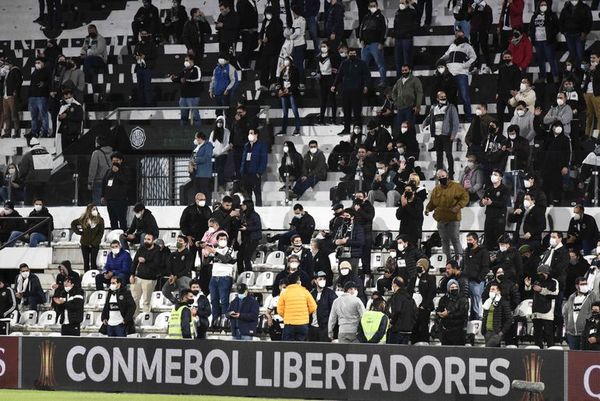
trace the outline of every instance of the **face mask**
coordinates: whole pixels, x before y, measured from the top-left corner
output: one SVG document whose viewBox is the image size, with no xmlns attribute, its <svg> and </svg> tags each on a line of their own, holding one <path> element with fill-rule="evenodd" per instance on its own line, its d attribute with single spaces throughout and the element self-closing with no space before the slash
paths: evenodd
<svg viewBox="0 0 600 401">
<path fill-rule="evenodd" d="M 27 279 L 29 277 L 30 273 L 31 272 L 26 271 L 28 272 L 22 272 L 21 275 L 24 279 Z"/>
<path fill-rule="evenodd" d="M 254 142 L 255 140 L 255 135 L 251 134 L 249 134 L 247 138 L 249 142 Z"/>
<path fill-rule="evenodd" d="M 341 297 L 344 293 L 342 290 L 339 290 L 335 291 L 337 297 Z"/>
<path fill-rule="evenodd" d="M 557 101 L 556 101 L 559 106 L 565 105 L 563 104 L 565 103 L 564 99 L 560 98 L 558 98 Z"/>
<path fill-rule="evenodd" d="M 469 161 L 467 162 L 467 166 L 469 169 L 473 169 L 475 167 L 475 163 L 473 161 Z"/>
<path fill-rule="evenodd" d="M 407 6 L 406 5 L 401 3 L 400 5 L 399 3 L 399 9 L 401 10 L 405 10 Z"/>
<path fill-rule="evenodd" d="M 457 289 L 450 289 L 449 294 L 450 292 L 450 295 L 454 296 L 458 295 L 459 290 Z"/>
<path fill-rule="evenodd" d="M 547 11 L 547 6 L 540 6 L 540 10 L 543 14 L 544 13 Z"/>
<path fill-rule="evenodd" d="M 439 105 L 445 105 L 447 101 L 445 100 L 447 99 L 439 99 L 438 101 Z"/>
<path fill-rule="evenodd" d="M 42 66 L 41 64 L 37 64 L 36 62 L 35 67 L 36 68 L 34 69 L 39 70 L 43 67 Z"/>
<path fill-rule="evenodd" d="M 385 169 L 378 169 L 378 171 L 379 175 L 383 175 L 385 173 Z"/>
<path fill-rule="evenodd" d="M 351 60 L 355 60 L 357 59 L 357 55 L 355 54 L 353 55 L 349 55 L 349 59 Z"/>
<path fill-rule="evenodd" d="M 271 20 L 272 18 L 272 14 L 266 14 L 265 16 L 267 20 Z"/>
<path fill-rule="evenodd" d="M 226 60 L 223 58 L 218 58 L 218 64 L 223 65 L 227 64 L 226 63 Z"/>
<path fill-rule="evenodd" d="M 8 173 L 11 175 L 14 175 L 16 171 L 17 170 L 13 168 L 9 168 L 11 169 L 8 169 Z"/>
<path fill-rule="evenodd" d="M 475 113 L 477 116 L 481 116 L 483 113 L 481 109 L 476 109 Z"/>
<path fill-rule="evenodd" d="M 347 53 L 345 52 L 340 52 L 339 54 L 341 58 L 345 58 L 347 57 Z"/>
<path fill-rule="evenodd" d="M 401 127 L 400 131 L 404 134 L 405 133 L 409 130 L 408 129 L 407 127 Z"/>
<path fill-rule="evenodd" d="M 502 252 L 506 252 L 508 249 L 509 248 L 508 245 L 499 245 L 499 250 Z"/>
<path fill-rule="evenodd" d="M 527 189 L 532 187 L 534 185 L 530 182 L 532 181 L 526 180 L 524 182 L 524 187 Z"/>
<path fill-rule="evenodd" d="M 68 98 L 63 100 L 66 102 L 64 103 L 68 104 L 72 104 L 74 100 L 73 98 Z"/>
<path fill-rule="evenodd" d="M 405 244 L 398 244 L 398 246 L 397 246 L 399 251 L 402 252 L 405 250 L 406 246 Z"/>
<path fill-rule="evenodd" d="M 446 70 L 445 67 L 438 67 L 437 70 L 440 74 L 443 74 L 445 71 Z"/>
<path fill-rule="evenodd" d="M 119 248 L 115 249 L 116 248 L 111 248 L 111 251 L 113 255 L 117 255 L 120 251 L 120 249 Z"/>
<path fill-rule="evenodd" d="M 217 230 L 213 227 L 208 227 L 207 231 L 210 233 L 213 233 Z"/>
<path fill-rule="evenodd" d="M 246 294 L 238 294 L 238 298 L 241 300 L 243 300 L 246 296 Z"/>
<path fill-rule="evenodd" d="M 320 49 L 322 54 L 327 54 L 328 52 L 328 48 L 326 47 L 321 47 Z"/>
<path fill-rule="evenodd" d="M 206 201 L 204 200 L 199 200 L 201 201 L 196 201 L 197 206 L 202 207 L 204 207 L 206 205 Z"/>
<path fill-rule="evenodd" d="M 290 65 L 290 60 L 286 59 L 283 64 L 285 65 L 283 66 L 287 66 L 286 67 Z"/>
<path fill-rule="evenodd" d="M 500 177 L 496 176 L 497 175 L 492 175 L 490 178 L 491 182 L 494 184 L 498 183 L 499 181 L 500 183 Z"/>
<path fill-rule="evenodd" d="M 140 213 L 135 213 L 135 217 L 138 219 L 141 219 L 142 215 L 141 211 Z"/>
<path fill-rule="evenodd" d="M 573 86 L 571 85 L 565 85 L 564 88 L 565 91 L 568 92 L 572 91 L 573 90 Z M 567 71 L 570 71 L 570 66 L 567 66 Z"/>
<path fill-rule="evenodd" d="M 582 70 L 586 70 L 587 69 L 587 65 L 585 64 L 581 64 L 580 67 Z"/>
<path fill-rule="evenodd" d="M 439 178 L 439 183 L 444 186 L 447 185 L 448 181 L 448 178 L 446 177 L 442 177 L 444 178 Z"/>
<path fill-rule="evenodd" d="M 404 147 L 401 147 L 397 148 L 397 151 L 399 155 L 403 155 L 405 153 L 405 149 Z"/>
<path fill-rule="evenodd" d="M 36 212 L 40 212 L 42 210 L 43 206 L 41 205 L 34 205 L 34 209 Z"/>
<path fill-rule="evenodd" d="M 509 138 L 512 140 L 516 139 L 517 135 L 515 134 L 509 134 Z"/>
<path fill-rule="evenodd" d="M 573 6 L 574 4 L 574 6 L 578 4 L 579 0 L 572 0 L 570 1 Z"/>
<path fill-rule="evenodd" d="M 506 65 L 510 65 L 512 63 L 512 59 L 503 59 L 504 64 Z"/>
<path fill-rule="evenodd" d="M 225 248 L 227 245 L 227 240 L 219 240 L 218 242 L 218 246 L 221 248 Z"/>
<path fill-rule="evenodd" d="M 317 284 L 319 288 L 324 288 L 326 285 L 326 281 L 324 280 L 319 280 L 318 279 Z"/>
<path fill-rule="evenodd" d="M 496 297 L 496 293 L 495 292 L 491 292 L 490 290 L 489 294 L 489 298 L 492 299 L 494 299 Z"/>
<path fill-rule="evenodd" d="M 294 270 L 293 271 L 297 270 L 299 266 L 299 262 L 290 262 L 289 264 L 290 270 Z"/>
<path fill-rule="evenodd" d="M 393 252 L 390 252 L 389 256 L 392 258 L 396 258 L 397 254 L 395 251 L 391 251 Z"/>
<path fill-rule="evenodd" d="M 524 199 L 523 204 L 526 209 L 528 209 L 532 206 L 531 201 L 527 200 L 525 200 Z"/>
<path fill-rule="evenodd" d="M 526 91 L 527 89 L 527 85 L 523 83 L 521 83 L 519 87 L 520 89 L 520 91 Z"/>
<path fill-rule="evenodd" d="M 346 276 L 348 275 L 350 270 L 348 269 L 342 269 L 341 268 L 340 273 L 342 276 Z"/>
<path fill-rule="evenodd" d="M 555 238 L 550 238 L 549 243 L 551 247 L 556 247 L 558 244 L 558 240 Z"/>
<path fill-rule="evenodd" d="M 576 213 L 572 213 L 572 218 L 577 221 L 580 220 L 581 216 L 580 215 Z"/>
<path fill-rule="evenodd" d="M 517 110 L 516 112 L 517 116 L 522 117 L 524 116 L 525 112 L 525 110 Z"/>
<path fill-rule="evenodd" d="M 310 153 L 315 154 L 317 153 L 318 149 L 319 148 L 311 148 L 309 149 Z"/>
<path fill-rule="evenodd" d="M 284 153 L 288 153 L 289 152 L 289 148 L 288 146 L 284 146 L 283 149 Z"/>
<path fill-rule="evenodd" d="M 91 213 L 91 214 L 93 217 L 97 217 L 99 213 L 98 212 L 97 210 L 93 210 Z"/>
<path fill-rule="evenodd" d="M 187 61 L 184 62 L 184 67 L 186 68 L 190 68 L 192 66 L 191 62 Z"/>
<path fill-rule="evenodd" d="M 598 65 L 598 61 L 594 61 L 590 63 L 592 65 L 590 66 L 596 67 Z"/>
<path fill-rule="evenodd" d="M 554 131 L 555 134 L 561 134 L 563 132 L 563 128 L 559 126 L 556 126 L 553 131 Z"/>
<path fill-rule="evenodd" d="M 370 9 L 369 7 L 369 11 L 373 14 L 377 11 L 377 8 L 373 7 L 371 7 Z"/>
<path fill-rule="evenodd" d="M 355 133 L 353 134 L 361 134 L 362 130 L 359 128 L 354 128 L 353 132 Z"/>
<path fill-rule="evenodd" d="M 115 284 L 110 284 L 109 289 L 114 292 L 115 291 L 117 290 L 117 285 Z"/>
<path fill-rule="evenodd" d="M 504 274 L 499 274 L 496 276 L 496 280 L 499 282 L 501 282 L 503 280 L 504 276 Z"/>
<path fill-rule="evenodd" d="M 185 247 L 185 244 L 183 243 L 177 242 L 176 244 L 176 248 L 179 249 L 181 249 Z"/>
</svg>

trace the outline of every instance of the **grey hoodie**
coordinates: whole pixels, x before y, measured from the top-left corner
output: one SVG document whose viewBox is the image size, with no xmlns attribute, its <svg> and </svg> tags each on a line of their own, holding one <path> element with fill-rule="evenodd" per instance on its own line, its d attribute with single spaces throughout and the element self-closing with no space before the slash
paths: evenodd
<svg viewBox="0 0 600 401">
<path fill-rule="evenodd" d="M 348 333 L 355 334 L 357 333 L 359 324 L 363 314 L 365 312 L 365 308 L 361 300 L 357 297 L 353 296 L 348 293 L 344 293 L 333 302 L 328 324 L 328 330 L 330 338 L 333 338 L 334 328 L 337 323 L 339 326 L 339 333 Z"/>
<path fill-rule="evenodd" d="M 573 335 L 581 335 L 585 326 L 586 321 L 591 315 L 591 305 L 598 300 L 598 295 L 590 289 L 582 305 L 576 321 L 573 318 L 574 300 L 578 293 L 577 291 L 570 295 L 563 307 L 562 313 L 566 330 L 566 333 Z"/>
<path fill-rule="evenodd" d="M 102 182 L 107 172 L 111 166 L 111 157 L 113 150 L 111 146 L 107 145 L 95 150 L 92 154 L 89 166 L 88 179 L 88 184 L 98 183 Z"/>
</svg>

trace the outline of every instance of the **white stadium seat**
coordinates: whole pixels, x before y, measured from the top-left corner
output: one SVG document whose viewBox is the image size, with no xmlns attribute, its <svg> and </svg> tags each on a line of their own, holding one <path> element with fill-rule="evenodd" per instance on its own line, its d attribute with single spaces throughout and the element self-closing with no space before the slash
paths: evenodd
<svg viewBox="0 0 600 401">
<path fill-rule="evenodd" d="M 433 269 L 437 269 L 446 268 L 447 258 L 446 254 L 435 254 L 430 257 L 430 268 Z"/>
<path fill-rule="evenodd" d="M 152 327 L 154 322 L 153 318 L 154 318 L 153 314 L 151 313 L 141 313 L 136 316 L 135 321 L 136 326 L 145 327 Z"/>
<path fill-rule="evenodd" d="M 269 253 L 266 259 L 265 266 L 265 267 L 277 270 L 283 270 L 285 266 L 285 256 L 284 252 L 280 251 L 275 251 L 270 253 Z"/>
<path fill-rule="evenodd" d="M 37 311 L 36 311 L 29 310 L 22 313 L 19 320 L 19 324 L 28 326 L 32 326 L 37 324 L 37 319 L 38 315 Z"/>
<path fill-rule="evenodd" d="M 104 307 L 106 300 L 107 291 L 99 290 L 101 291 L 94 291 L 91 295 L 88 301 L 88 305 L 93 308 L 96 308 L 101 309 Z"/>
<path fill-rule="evenodd" d="M 337 274 L 338 272 L 338 262 L 337 257 L 335 252 L 333 252 L 328 255 L 328 256 L 333 274 Z"/>
<path fill-rule="evenodd" d="M 242 283 L 249 287 L 253 286 L 255 281 L 255 273 L 252 271 L 245 271 L 240 274 L 237 280 L 237 283 L 240 284 Z"/>
<path fill-rule="evenodd" d="M 154 322 L 154 328 L 163 329 L 164 329 L 168 328 L 168 324 L 170 317 L 171 312 L 165 312 L 158 314 Z"/>
<path fill-rule="evenodd" d="M 91 311 L 84 311 L 84 317 L 82 322 L 81 327 L 87 327 L 96 326 L 96 313 Z"/>
<path fill-rule="evenodd" d="M 265 252 L 263 251 L 256 251 L 253 262 L 254 264 L 258 264 L 258 265 L 266 263 L 265 262 Z"/>
<path fill-rule="evenodd" d="M 83 289 L 94 289 L 96 288 L 96 284 L 95 279 L 96 275 L 100 273 L 100 271 L 98 270 L 87 270 L 89 271 L 85 272 L 83 276 L 81 281 L 81 285 Z"/>
<path fill-rule="evenodd" d="M 154 291 L 152 294 L 151 305 L 151 309 L 153 310 L 158 309 L 164 306 L 166 298 L 164 296 L 161 291 Z"/>
<path fill-rule="evenodd" d="M 37 324 L 43 326 L 52 326 L 57 324 L 57 315 L 55 311 L 51 310 L 50 311 L 46 311 L 41 314 L 40 316 Z"/>
<path fill-rule="evenodd" d="M 96 260 L 96 264 L 98 268 L 99 269 L 103 269 L 106 264 L 106 260 L 108 255 L 110 251 L 109 249 L 100 249 L 97 256 Z"/>
<path fill-rule="evenodd" d="M 119 229 L 115 230 L 113 230 L 108 233 L 105 237 L 106 241 L 105 242 L 109 244 L 113 241 L 115 240 L 119 240 L 120 234 L 121 236 L 124 232 L 123 230 Z"/>
<path fill-rule="evenodd" d="M 263 272 L 258 275 L 258 276 L 253 286 L 252 287 L 253 290 L 263 290 L 274 285 L 274 282 L 275 276 L 274 272 Z"/>
</svg>

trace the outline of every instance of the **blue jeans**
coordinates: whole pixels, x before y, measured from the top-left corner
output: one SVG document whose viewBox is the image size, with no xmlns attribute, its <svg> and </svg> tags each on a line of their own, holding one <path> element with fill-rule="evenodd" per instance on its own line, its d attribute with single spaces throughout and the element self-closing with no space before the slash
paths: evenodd
<svg viewBox="0 0 600 401">
<path fill-rule="evenodd" d="M 581 38 L 581 35 L 578 33 L 564 33 L 565 38 L 569 52 L 571 58 L 575 57 L 577 65 L 584 59 L 584 42 Z"/>
<path fill-rule="evenodd" d="M 216 106 L 224 106 L 229 107 L 230 105 L 231 94 L 229 91 L 227 95 L 223 94 L 219 95 L 215 95 L 215 100 Z M 223 110 L 220 109 L 215 111 L 215 114 L 218 116 L 223 114 Z"/>
<path fill-rule="evenodd" d="M 293 63 L 297 67 L 298 71 L 298 75 L 300 83 L 304 82 L 305 77 L 304 72 L 304 64 L 306 45 L 299 46 L 293 47 L 292 51 Z"/>
<path fill-rule="evenodd" d="M 388 332 L 387 337 L 386 343 L 389 344 L 401 344 L 405 345 L 409 344 L 410 336 L 410 334 L 405 334 L 398 332 Z"/>
<path fill-rule="evenodd" d="M 31 131 L 34 136 L 48 136 L 49 132 L 48 105 L 48 98 L 44 97 L 30 97 L 28 101 L 28 108 L 31 114 Z M 40 120 L 41 122 L 41 132 L 40 129 Z"/>
<path fill-rule="evenodd" d="M 118 324 L 120 325 L 114 326 L 107 325 L 107 336 L 110 337 L 125 337 L 127 336 L 125 328 L 126 327 L 122 324 Z"/>
<path fill-rule="evenodd" d="M 282 341 L 306 341 L 308 336 L 309 327 L 308 323 L 304 325 L 285 325 L 283 330 L 282 337 Z"/>
<path fill-rule="evenodd" d="M 293 188 L 293 192 L 296 194 L 298 199 L 304 194 L 304 192 L 310 188 L 314 187 L 319 181 L 317 177 L 315 176 L 308 176 L 306 180 L 303 181 L 300 179 L 297 180 Z"/>
<path fill-rule="evenodd" d="M 295 118 L 295 130 L 298 131 L 300 130 L 300 120 L 298 108 L 294 96 L 290 95 L 291 96 L 285 96 L 281 97 L 281 106 L 283 110 L 282 132 L 285 136 L 286 132 L 288 123 L 288 109 L 291 108 Z"/>
<path fill-rule="evenodd" d="M 382 49 L 379 49 L 379 43 L 371 43 L 364 46 L 361 53 L 361 57 L 364 62 L 369 66 L 371 58 L 373 58 L 378 67 L 380 75 L 380 83 L 385 83 L 386 73 L 384 57 Z"/>
<path fill-rule="evenodd" d="M 466 20 L 459 21 L 455 20 L 454 27 L 456 27 L 460 26 L 462 29 L 464 33 L 464 37 L 468 39 L 470 38 L 470 21 Z"/>
<path fill-rule="evenodd" d="M 472 117 L 471 108 L 471 104 L 470 93 L 469 88 L 468 75 L 462 74 L 457 74 L 455 78 L 458 88 L 460 96 L 464 106 L 464 111 L 466 118 L 466 120 L 470 122 Z"/>
<path fill-rule="evenodd" d="M 569 347 L 570 350 L 581 350 L 581 341 L 582 339 L 580 335 L 572 335 L 567 333 L 566 336 L 567 343 Z"/>
<path fill-rule="evenodd" d="M 232 336 L 234 340 L 250 341 L 254 340 L 252 336 L 241 335 L 241 334 L 238 328 L 236 331 L 235 329 L 235 333 L 232 333 Z"/>
<path fill-rule="evenodd" d="M 412 66 L 413 38 L 409 39 L 395 39 L 395 52 L 394 52 L 396 68 L 396 79 L 400 79 L 401 75 L 401 69 L 402 65 L 407 64 Z"/>
<path fill-rule="evenodd" d="M 179 101 L 179 107 L 195 107 L 199 106 L 200 102 L 200 97 L 181 97 Z M 190 109 L 182 109 L 180 114 L 181 118 L 181 125 L 187 125 L 189 120 L 189 115 Z M 198 109 L 194 109 L 192 112 L 193 124 L 197 126 L 201 126 L 201 121 L 200 114 Z"/>
<path fill-rule="evenodd" d="M 46 235 L 39 233 L 35 232 L 30 234 L 29 243 L 29 247 L 33 248 L 38 246 L 39 242 L 49 241 Z M 6 244 L 9 247 L 14 247 L 16 241 L 19 236 L 24 233 L 20 231 L 12 231 L 10 237 Z M 23 237 L 22 241 L 26 241 Z"/>
<path fill-rule="evenodd" d="M 313 42 L 315 54 L 319 54 L 319 48 L 320 50 L 318 39 L 319 41 L 318 33 L 316 16 L 307 16 L 306 19 L 306 29 L 308 32 L 310 37 Z"/>
<path fill-rule="evenodd" d="M 228 276 L 226 277 L 211 277 L 209 284 L 209 290 L 211 299 L 212 321 L 215 322 L 221 315 L 225 314 L 229 306 L 229 299 L 233 278 Z"/>
<path fill-rule="evenodd" d="M 92 203 L 95 205 L 99 205 L 101 204 L 102 192 L 102 182 L 96 182 L 92 183 Z"/>
<path fill-rule="evenodd" d="M 485 284 L 483 281 L 479 283 L 475 281 L 469 280 L 470 299 L 471 301 L 470 320 L 480 320 L 482 317 L 482 295 L 484 290 Z"/>
<path fill-rule="evenodd" d="M 546 41 L 537 41 L 533 44 L 535 45 L 536 57 L 537 62 L 540 69 L 540 76 L 545 77 L 546 73 L 546 62 L 549 62 L 552 75 L 555 79 L 559 74 L 558 63 L 556 57 L 554 46 Z"/>
<path fill-rule="evenodd" d="M 138 105 L 144 107 L 148 107 L 152 105 L 153 101 L 152 84 L 151 85 L 152 71 L 149 69 L 143 69 L 139 68 L 136 73 L 137 81 L 137 87 Z"/>
</svg>

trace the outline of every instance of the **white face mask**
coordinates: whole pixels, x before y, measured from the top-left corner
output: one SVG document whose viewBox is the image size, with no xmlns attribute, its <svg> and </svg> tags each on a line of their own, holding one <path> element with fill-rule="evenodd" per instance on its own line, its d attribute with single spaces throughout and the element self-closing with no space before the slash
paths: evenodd
<svg viewBox="0 0 600 401">
<path fill-rule="evenodd" d="M 526 189 L 531 188 L 533 184 L 532 184 L 530 180 L 525 180 L 524 182 L 524 186 Z"/>
<path fill-rule="evenodd" d="M 206 201 L 204 200 L 199 200 L 201 201 L 196 201 L 197 206 L 202 207 L 204 207 L 206 205 Z"/>
<path fill-rule="evenodd" d="M 559 106 L 565 105 L 563 104 L 565 103 L 564 99 L 560 98 L 557 98 L 557 101 L 556 101 Z"/>
<path fill-rule="evenodd" d="M 353 132 L 355 133 L 353 134 L 359 134 L 363 131 L 359 128 L 354 128 Z"/>
<path fill-rule="evenodd" d="M 135 217 L 138 219 L 142 219 L 141 218 L 143 214 L 144 213 L 139 212 L 141 213 L 135 213 Z"/>
<path fill-rule="evenodd" d="M 184 62 L 184 67 L 186 68 L 190 68 L 192 66 L 191 62 L 187 61 Z"/>
<path fill-rule="evenodd" d="M 218 64 L 220 65 L 224 65 L 226 64 L 226 60 L 223 58 L 218 58 Z"/>
<path fill-rule="evenodd" d="M 521 83 L 519 87 L 520 89 L 520 91 L 526 91 L 527 89 L 527 85 L 525 83 Z"/>
<path fill-rule="evenodd" d="M 8 172 L 10 175 L 14 175 L 16 173 L 16 169 L 12 168 L 10 168 L 9 167 Z"/>
<path fill-rule="evenodd" d="M 111 251 L 113 255 L 117 255 L 120 251 L 120 248 L 114 249 L 116 248 L 111 248 Z"/>
<path fill-rule="evenodd" d="M 207 231 L 210 233 L 213 233 L 217 230 L 213 227 L 208 227 Z"/>
<path fill-rule="evenodd" d="M 42 210 L 43 206 L 41 205 L 34 205 L 34 209 L 36 212 L 40 212 Z"/>
<path fill-rule="evenodd" d="M 223 127 L 223 123 L 221 122 L 219 122 L 215 125 L 219 128 L 222 128 Z"/>
<path fill-rule="evenodd" d="M 467 166 L 469 169 L 473 169 L 475 167 L 475 163 L 473 161 L 469 161 L 467 162 Z"/>
<path fill-rule="evenodd" d="M 321 47 L 320 50 L 322 54 L 327 54 L 328 52 L 328 48 L 326 47 Z"/>
<path fill-rule="evenodd" d="M 341 58 L 346 58 L 347 56 L 347 52 L 340 52 L 339 54 Z"/>
<path fill-rule="evenodd" d="M 377 10 L 377 8 L 375 7 L 370 7 L 369 10 L 371 13 L 375 13 Z"/>
<path fill-rule="evenodd" d="M 288 59 L 284 60 L 283 64 L 285 65 L 283 66 L 287 66 L 286 67 L 290 65 L 290 61 L 291 60 Z"/>
<path fill-rule="evenodd" d="M 576 213 L 572 213 L 572 218 L 576 221 L 577 221 L 581 219 L 581 216 L 580 215 Z"/>
<path fill-rule="evenodd" d="M 340 273 L 342 276 L 347 276 L 349 274 L 350 270 L 345 268 L 346 269 L 342 269 L 341 268 Z"/>
<path fill-rule="evenodd" d="M 116 291 L 117 289 L 117 285 L 115 284 L 110 284 L 109 289 L 112 291 Z"/>
<path fill-rule="evenodd" d="M 494 299 L 496 296 L 497 295 L 496 292 L 491 292 L 490 290 L 489 294 L 489 298 L 492 299 Z"/>
<path fill-rule="evenodd" d="M 315 154 L 317 153 L 318 149 L 319 148 L 311 148 L 309 149 L 310 153 Z"/>
<path fill-rule="evenodd" d="M 197 146 L 199 145 L 199 143 L 197 139 L 194 139 L 193 142 L 194 145 Z"/>
<path fill-rule="evenodd" d="M 286 153 L 290 152 L 289 151 L 289 147 L 288 146 L 284 146 L 283 148 L 283 152 Z"/>
<path fill-rule="evenodd" d="M 507 245 L 499 245 L 499 250 L 502 252 L 506 252 L 508 250 L 509 246 Z"/>
<path fill-rule="evenodd" d="M 499 177 L 496 175 L 492 175 L 490 178 L 490 179 L 493 184 L 497 184 L 496 183 L 500 182 L 500 177 Z"/>
<path fill-rule="evenodd" d="M 579 288 L 579 292 L 583 294 L 587 294 L 589 290 L 589 289 L 588 285 L 580 285 Z"/>
<path fill-rule="evenodd" d="M 25 271 L 27 272 L 22 272 L 21 275 L 24 279 L 27 279 L 29 277 L 30 273 L 29 271 Z"/>
<path fill-rule="evenodd" d="M 385 169 L 378 169 L 378 171 L 379 175 L 383 175 L 385 173 Z"/>
<path fill-rule="evenodd" d="M 93 217 L 97 217 L 99 214 L 97 210 L 93 210 L 92 209 L 91 214 Z"/>
<path fill-rule="evenodd" d="M 517 135 L 515 134 L 509 134 L 509 138 L 512 140 L 516 139 Z"/>
<path fill-rule="evenodd" d="M 70 104 L 72 104 L 74 100 L 73 98 L 66 98 L 68 99 L 64 99 L 65 103 Z"/>
<path fill-rule="evenodd" d="M 570 1 L 573 6 L 574 4 L 574 6 L 578 4 L 579 0 L 572 0 Z"/>
<path fill-rule="evenodd" d="M 443 74 L 445 71 L 446 70 L 445 67 L 438 67 L 437 70 L 440 74 Z"/>
<path fill-rule="evenodd" d="M 600 247 L 599 245 L 596 249 L 596 254 L 599 255 L 600 255 Z"/>
<path fill-rule="evenodd" d="M 74 287 L 70 286 L 64 286 L 64 290 L 67 292 L 71 292 L 69 291 Z"/>
<path fill-rule="evenodd" d="M 477 109 L 476 108 L 475 113 L 477 116 L 481 116 L 482 115 L 482 111 L 481 109 Z"/>
<path fill-rule="evenodd" d="M 408 131 L 408 127 L 401 127 L 400 131 L 404 134 L 405 133 Z"/>
<path fill-rule="evenodd" d="M 532 206 L 531 201 L 527 200 L 524 200 L 523 202 L 523 206 L 527 209 L 528 209 Z"/>
<path fill-rule="evenodd" d="M 517 116 L 522 117 L 524 116 L 525 112 L 525 110 L 517 110 L 516 112 Z"/>
<path fill-rule="evenodd" d="M 326 285 L 326 281 L 321 279 L 317 281 L 317 284 L 319 288 L 324 288 Z"/>
<path fill-rule="evenodd" d="M 43 67 L 42 66 L 41 64 L 37 64 L 36 62 L 35 67 L 36 68 L 34 69 L 39 70 Z"/>
<path fill-rule="evenodd" d="M 399 251 L 401 252 L 405 250 L 406 246 L 406 245 L 402 243 L 403 244 L 398 244 L 398 246 L 397 246 Z"/>
<path fill-rule="evenodd" d="M 391 251 L 389 255 L 391 258 L 396 258 L 397 254 L 395 251 Z"/>
<path fill-rule="evenodd" d="M 400 4 L 399 5 L 399 9 L 401 10 L 405 10 L 407 6 L 405 6 L 407 5 L 402 3 Z"/>
<path fill-rule="evenodd" d="M 563 128 L 560 126 L 555 126 L 553 130 L 555 134 L 561 134 L 563 132 Z"/>
<path fill-rule="evenodd" d="M 359 294 L 355 291 L 350 292 L 348 293 L 353 297 L 357 297 L 358 295 Z"/>
<path fill-rule="evenodd" d="M 342 290 L 339 290 L 335 291 L 335 292 L 337 296 L 337 297 L 341 297 L 344 293 Z"/>
<path fill-rule="evenodd" d="M 267 20 L 271 20 L 272 18 L 272 14 L 265 14 L 265 17 Z"/>
<path fill-rule="evenodd" d="M 551 247 L 556 247 L 558 244 L 558 240 L 555 238 L 550 238 L 549 243 Z"/>
<path fill-rule="evenodd" d="M 299 262 L 290 262 L 289 265 L 290 271 L 295 271 L 297 270 L 299 266 Z"/>
<path fill-rule="evenodd" d="M 218 246 L 222 248 L 225 248 L 227 245 L 227 240 L 219 240 L 218 242 Z"/>
<path fill-rule="evenodd" d="M 540 6 L 540 10 L 543 14 L 544 13 L 547 11 L 547 6 Z"/>
<path fill-rule="evenodd" d="M 255 140 L 255 135 L 251 134 L 249 134 L 247 138 L 249 142 L 254 142 Z"/>
</svg>

